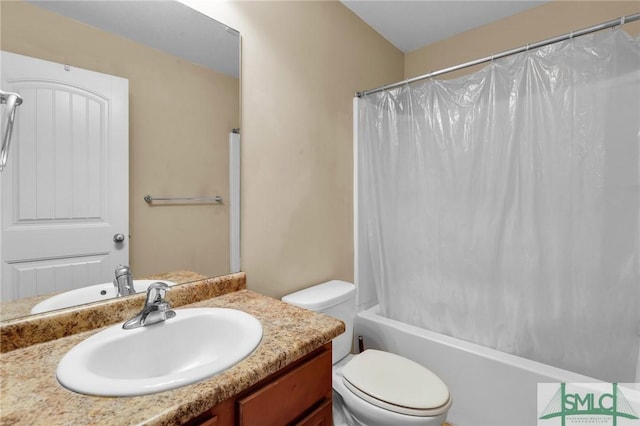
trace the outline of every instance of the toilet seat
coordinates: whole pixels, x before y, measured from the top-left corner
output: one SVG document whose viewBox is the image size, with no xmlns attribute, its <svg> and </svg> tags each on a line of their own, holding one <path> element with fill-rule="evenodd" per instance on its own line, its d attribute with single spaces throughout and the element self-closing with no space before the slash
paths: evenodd
<svg viewBox="0 0 640 426">
<path fill-rule="evenodd" d="M 442 380 L 429 370 L 419 364 L 398 355 L 381 351 L 369 349 L 354 357 L 342 368 L 343 384 L 354 394 L 373 405 L 397 413 L 421 417 L 437 416 L 446 412 L 451 404 L 450 394 Z"/>
</svg>

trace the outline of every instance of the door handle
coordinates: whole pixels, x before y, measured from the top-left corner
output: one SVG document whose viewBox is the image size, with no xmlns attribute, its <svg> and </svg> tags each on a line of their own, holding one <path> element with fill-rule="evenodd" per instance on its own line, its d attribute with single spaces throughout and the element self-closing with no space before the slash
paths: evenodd
<svg viewBox="0 0 640 426">
<path fill-rule="evenodd" d="M 121 233 L 117 233 L 113 235 L 113 241 L 116 243 L 120 243 L 124 242 L 125 238 L 125 235 Z"/>
</svg>

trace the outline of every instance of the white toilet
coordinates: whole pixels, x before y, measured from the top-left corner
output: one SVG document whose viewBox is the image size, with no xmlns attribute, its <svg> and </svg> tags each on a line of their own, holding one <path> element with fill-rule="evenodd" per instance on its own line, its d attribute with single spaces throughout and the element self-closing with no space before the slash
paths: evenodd
<svg viewBox="0 0 640 426">
<path fill-rule="evenodd" d="M 357 355 L 350 355 L 353 336 L 353 327 L 355 315 L 355 286 L 347 282 L 334 280 L 287 295 L 282 300 L 287 303 L 314 311 L 321 312 L 339 319 L 345 323 L 346 332 L 333 340 L 333 355 L 334 425 L 342 424 L 362 426 L 442 426 L 452 401 L 447 386 L 432 372 L 420 365 L 406 358 L 387 352 L 369 349 Z"/>
</svg>

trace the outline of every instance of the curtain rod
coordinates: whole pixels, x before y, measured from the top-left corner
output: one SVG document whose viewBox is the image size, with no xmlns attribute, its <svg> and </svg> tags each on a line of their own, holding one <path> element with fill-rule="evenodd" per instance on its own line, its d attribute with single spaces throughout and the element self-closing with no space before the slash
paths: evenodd
<svg viewBox="0 0 640 426">
<path fill-rule="evenodd" d="M 496 60 L 501 58 L 541 47 L 606 29 L 632 22 L 640 20 L 640 13 L 635 13 L 598 24 L 590 27 L 575 31 L 541 41 L 498 53 L 493 55 L 436 71 L 380 87 L 356 93 L 356 96 L 360 98 L 364 96 L 376 93 L 418 81 L 430 78 L 476 65 Z"/>
</svg>

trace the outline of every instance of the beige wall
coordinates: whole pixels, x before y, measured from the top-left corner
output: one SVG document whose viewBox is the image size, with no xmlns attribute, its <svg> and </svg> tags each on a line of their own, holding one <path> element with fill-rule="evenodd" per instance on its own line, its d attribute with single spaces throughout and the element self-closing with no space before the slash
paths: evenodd
<svg viewBox="0 0 640 426">
<path fill-rule="evenodd" d="M 188 4 L 240 31 L 243 39 L 242 68 L 242 268 L 248 275 L 248 285 L 253 290 L 276 297 L 321 281 L 334 278 L 353 281 L 352 99 L 354 92 L 392 82 L 590 25 L 637 10 L 637 2 L 553 2 L 515 16 L 404 55 L 381 37 L 338 2 L 201 2 L 185 0 Z M 168 171 L 163 167 L 154 169 L 158 179 Z M 631 24 L 627 30 L 637 33 L 637 24 Z"/>
<path fill-rule="evenodd" d="M 352 101 L 354 92 L 402 77 L 402 54 L 341 4 L 337 2 L 273 2 L 262 4 L 240 2 L 237 6 L 248 26 L 239 28 L 243 35 L 242 113 L 243 129 L 242 268 L 248 273 L 248 284 L 251 289 L 277 297 L 312 284 L 331 279 L 341 279 L 353 282 L 353 192 Z"/>
<path fill-rule="evenodd" d="M 338 2 L 255 2 L 243 1 L 221 4 L 191 3 L 197 8 L 239 30 L 242 36 L 242 238 L 241 244 L 242 268 L 247 274 L 248 288 L 275 297 L 329 279 L 353 280 L 353 207 L 352 100 L 355 92 L 402 78 L 403 58 L 400 52 Z"/>
<path fill-rule="evenodd" d="M 215 5 L 191 0 L 181 0 L 239 30 L 243 38 L 242 103 L 242 269 L 247 272 L 249 288 L 275 297 L 330 278 L 353 280 L 352 125 L 351 103 L 353 92 L 385 84 L 590 25 L 637 10 L 637 2 L 553 2 L 516 16 L 404 55 L 375 33 L 338 2 L 228 2 Z"/>
<path fill-rule="evenodd" d="M 587 27 L 625 15 L 640 12 L 639 1 L 576 1 L 556 0 L 499 21 L 460 34 L 405 54 L 405 78 L 413 77 L 487 56 L 503 51 Z M 625 25 L 625 31 L 633 35 L 640 33 L 640 22 Z M 448 74 L 440 78 L 452 78 L 477 70 L 480 66 Z"/>
<path fill-rule="evenodd" d="M 239 124 L 239 80 L 223 75 L 147 47 L 76 22 L 22 2 L 1 1 L 1 48 L 8 51 L 127 78 L 130 90 L 130 256 L 132 270 L 136 276 L 179 269 L 188 269 L 208 275 L 220 275 L 229 271 L 229 214 L 227 205 L 149 207 L 143 200 L 143 196 L 219 194 L 228 200 L 228 133 Z"/>
</svg>

